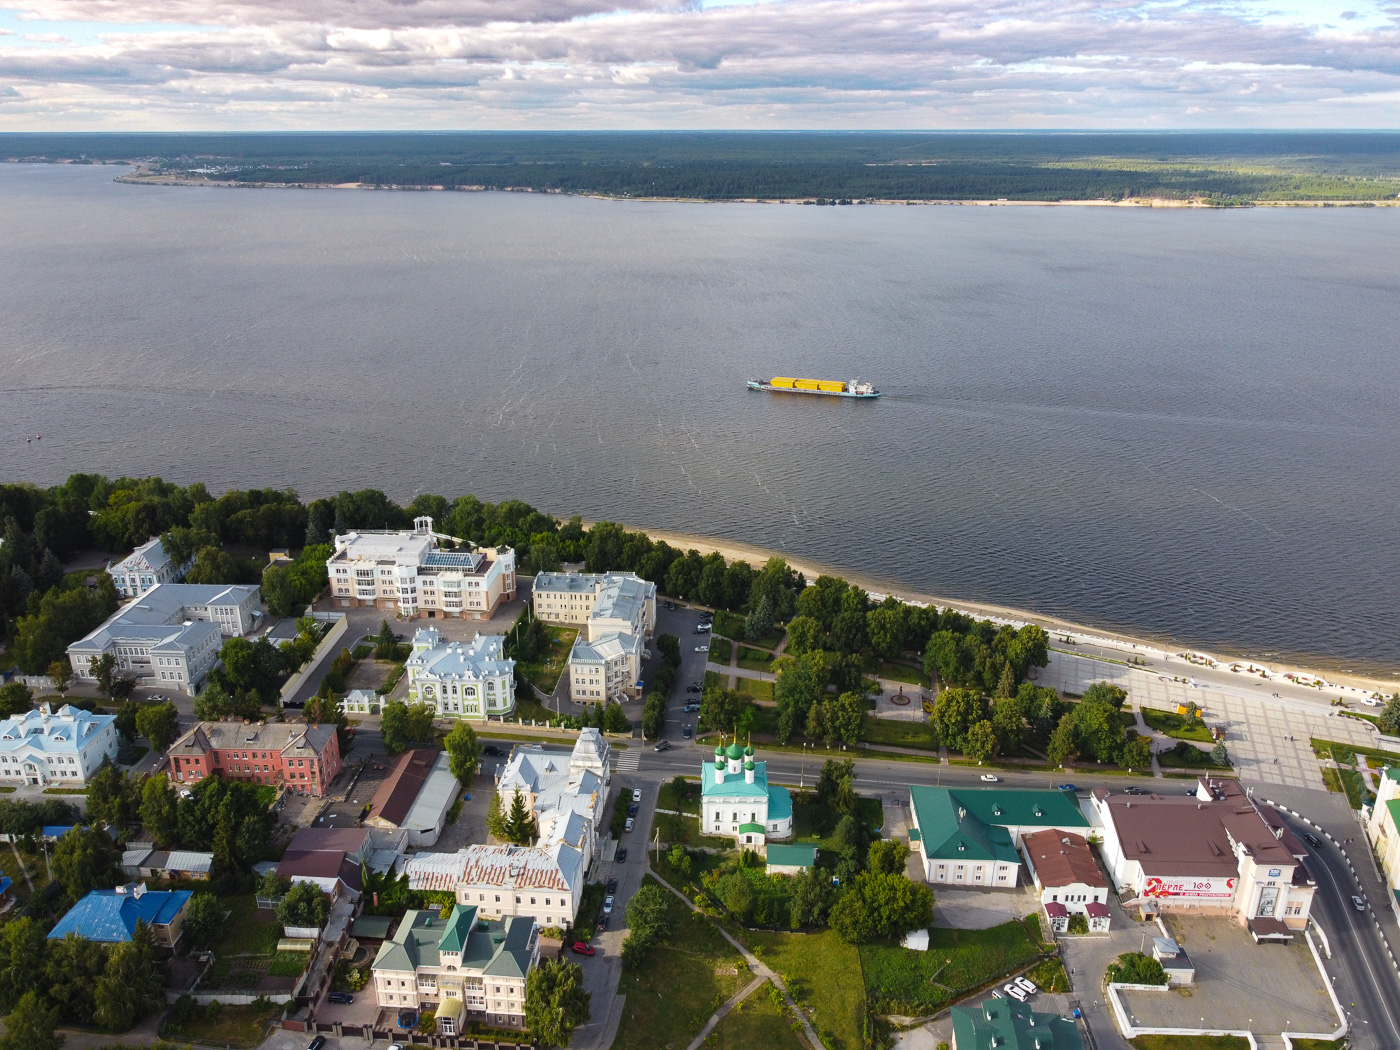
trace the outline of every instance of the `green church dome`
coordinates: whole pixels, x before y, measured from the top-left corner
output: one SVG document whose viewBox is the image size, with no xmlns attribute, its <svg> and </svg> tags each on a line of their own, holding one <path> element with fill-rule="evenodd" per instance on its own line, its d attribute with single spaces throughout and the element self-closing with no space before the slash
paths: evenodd
<svg viewBox="0 0 1400 1050">
<path fill-rule="evenodd" d="M 728 758 L 735 760 L 740 760 L 743 756 L 743 748 L 735 742 L 729 746 L 727 750 Z"/>
</svg>

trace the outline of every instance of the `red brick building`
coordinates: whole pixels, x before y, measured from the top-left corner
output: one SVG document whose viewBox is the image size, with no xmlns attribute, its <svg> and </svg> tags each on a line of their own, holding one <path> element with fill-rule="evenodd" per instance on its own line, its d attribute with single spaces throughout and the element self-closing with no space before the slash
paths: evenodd
<svg viewBox="0 0 1400 1050">
<path fill-rule="evenodd" d="M 285 786 L 288 791 L 301 795 L 324 796 L 342 765 L 335 728 L 294 723 L 247 724 L 239 722 L 203 722 L 184 734 L 169 748 L 170 775 L 177 784 L 192 784 L 212 775 L 259 784 Z"/>
</svg>

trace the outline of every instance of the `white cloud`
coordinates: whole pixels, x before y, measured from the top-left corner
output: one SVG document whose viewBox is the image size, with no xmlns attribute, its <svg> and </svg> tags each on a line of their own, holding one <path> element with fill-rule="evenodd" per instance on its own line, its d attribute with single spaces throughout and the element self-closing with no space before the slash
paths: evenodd
<svg viewBox="0 0 1400 1050">
<path fill-rule="evenodd" d="M 1315 0 L 1262 6 L 1249 0 L 1198 0 L 1163 5 L 1149 0 L 784 0 L 719 6 L 657 0 L 417 0 L 0 0 L 0 33 L 36 18 L 58 39 L 39 48 L 0 38 L 0 80 L 25 86 L 25 101 L 0 113 L 0 128 L 499 127 L 1155 127 L 1180 122 L 1196 126 L 1331 126 L 1344 111 L 1348 126 L 1394 126 L 1393 94 L 1400 89 L 1400 15 L 1357 5 L 1357 18 L 1318 18 Z"/>
</svg>

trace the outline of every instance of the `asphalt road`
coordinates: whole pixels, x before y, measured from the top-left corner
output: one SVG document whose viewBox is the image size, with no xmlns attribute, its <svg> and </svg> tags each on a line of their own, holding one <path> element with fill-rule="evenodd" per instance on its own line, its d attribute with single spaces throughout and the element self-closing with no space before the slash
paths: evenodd
<svg viewBox="0 0 1400 1050">
<path fill-rule="evenodd" d="M 1318 885 L 1311 912 L 1326 932 L 1334 955 L 1327 963 L 1337 995 L 1351 1022 L 1351 1044 L 1358 1049 L 1392 1050 L 1400 1046 L 1400 1024 L 1395 1005 L 1400 1002 L 1400 977 L 1389 957 L 1377 920 L 1388 921 L 1390 913 L 1384 902 L 1371 901 L 1364 912 L 1356 910 L 1350 898 L 1360 890 L 1338 845 L 1324 837 L 1322 847 L 1315 847 L 1308 864 Z M 1318 830 L 1285 812 L 1284 818 L 1300 836 Z M 1385 909 L 1380 915 L 1372 911 L 1373 904 Z M 1364 842 L 1354 848 L 1366 850 Z"/>
</svg>

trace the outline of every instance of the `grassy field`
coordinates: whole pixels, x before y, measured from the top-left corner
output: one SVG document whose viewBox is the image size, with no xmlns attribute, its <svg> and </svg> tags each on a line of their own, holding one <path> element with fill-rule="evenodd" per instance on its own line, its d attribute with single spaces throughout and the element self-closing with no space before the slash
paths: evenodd
<svg viewBox="0 0 1400 1050">
<path fill-rule="evenodd" d="M 1184 717 L 1176 713 L 1143 707 L 1141 711 L 1144 721 L 1153 729 L 1175 739 L 1212 743 L 1213 739 L 1210 730 L 1198 720 L 1187 729 Z"/>
<path fill-rule="evenodd" d="M 930 685 L 928 678 L 920 668 L 901 662 L 885 660 L 881 662 L 875 673 L 877 677 L 881 679 L 926 687 Z"/>
<path fill-rule="evenodd" d="M 709 660 L 723 665 L 729 665 L 732 653 L 732 642 L 725 638 L 715 637 L 710 641 Z"/>
<path fill-rule="evenodd" d="M 663 783 L 659 790 L 657 806 L 662 809 L 669 809 L 698 816 L 700 811 L 699 789 L 701 785 L 692 782 L 692 790 L 685 800 L 678 800 L 675 792 L 670 782 Z"/>
<path fill-rule="evenodd" d="M 714 616 L 715 634 L 737 641 L 749 641 L 758 646 L 768 649 L 776 648 L 781 642 L 785 632 L 778 628 L 758 639 L 745 639 L 744 628 L 746 617 L 736 613 L 721 611 Z"/>
<path fill-rule="evenodd" d="M 578 628 L 550 625 L 548 629 L 550 644 L 548 650 L 534 661 L 519 661 L 518 670 L 544 693 L 552 693 L 567 663 L 568 657 L 578 633 Z"/>
<path fill-rule="evenodd" d="M 282 1014 L 282 1004 L 223 1006 L 216 1012 L 203 1008 L 199 1016 L 184 1025 L 167 1022 L 161 1029 L 162 1037 L 206 1045 L 227 1045 L 233 1047 L 254 1047 L 262 1042 L 268 1026 Z"/>
<path fill-rule="evenodd" d="M 1228 1036 L 1186 1036 L 1144 1035 L 1130 1041 L 1135 1050 L 1249 1050 L 1250 1043 L 1244 1037 Z M 1300 1048 L 1300 1044 L 1295 1039 L 1294 1048 Z"/>
<path fill-rule="evenodd" d="M 727 686 L 729 676 L 723 672 L 706 669 L 705 674 L 703 689 L 720 688 L 727 688 Z"/>
<path fill-rule="evenodd" d="M 1333 1040 L 1298 1038 L 1293 1038 L 1292 1043 L 1294 1050 L 1343 1050 L 1347 1045 L 1346 1039 Z"/>
<path fill-rule="evenodd" d="M 1338 770 L 1331 768 L 1324 768 L 1322 772 L 1324 783 L 1328 791 L 1339 793 L 1344 793 L 1345 789 L 1342 783 L 1340 775 Z"/>
<path fill-rule="evenodd" d="M 863 719 L 862 739 L 865 743 L 937 751 L 939 746 L 937 732 L 932 726 L 922 722 L 910 722 L 876 718 L 867 714 Z"/>
<path fill-rule="evenodd" d="M 1026 976 L 1039 987 L 1043 993 L 1061 993 L 1070 991 L 1070 983 L 1063 964 L 1059 958 L 1049 958 L 1029 971 Z"/>
<path fill-rule="evenodd" d="M 1181 742 L 1173 750 L 1161 753 L 1157 756 L 1160 766 L 1164 769 L 1214 770 L 1223 771 L 1230 770 L 1231 766 L 1217 766 L 1211 760 L 1209 751 L 1203 750 L 1188 742 Z"/>
<path fill-rule="evenodd" d="M 1315 753 L 1326 758 L 1325 749 L 1330 749 L 1331 755 L 1341 762 L 1348 764 L 1355 762 L 1355 755 L 1359 754 L 1376 761 L 1370 764 L 1395 765 L 1400 767 L 1400 753 L 1367 747 L 1315 739 L 1311 740 Z"/>
<path fill-rule="evenodd" d="M 830 1050 L 859 1050 L 863 1047 L 862 1022 L 865 1007 L 858 950 L 840 939 L 833 931 L 826 930 L 816 934 L 749 932 L 744 937 L 751 949 L 783 978 L 795 1000 L 806 1009 L 815 1009 L 811 1022 Z"/>
<path fill-rule="evenodd" d="M 741 1002 L 723 1019 L 703 1045 L 708 1050 L 804 1050 L 805 1044 L 792 1029 L 793 1024 L 767 990 L 774 987 L 770 983 L 757 989 Z"/>
<path fill-rule="evenodd" d="M 668 892 L 668 913 L 677 931 L 651 952 L 643 965 L 623 972 L 617 992 L 627 997 L 613 1050 L 653 1050 L 665 1046 L 686 1047 L 716 1008 L 751 978 L 741 956 L 704 917 L 694 913 Z"/>
<path fill-rule="evenodd" d="M 276 946 L 283 930 L 276 921 L 259 917 L 253 894 L 244 894 L 222 898 L 221 902 L 230 912 L 223 928 L 223 936 L 214 948 L 216 960 L 206 985 L 213 989 L 254 988 L 258 979 L 269 974 L 280 958 Z M 289 966 L 290 962 L 283 962 L 282 968 Z"/>
<path fill-rule="evenodd" d="M 774 682 L 743 678 L 738 678 L 736 691 L 749 697 L 756 702 L 771 704 L 774 698 Z"/>
<path fill-rule="evenodd" d="M 1040 953 L 1039 924 L 1032 919 L 1021 922 L 1012 921 L 986 930 L 930 929 L 930 948 L 924 953 L 889 944 L 864 945 L 860 950 L 868 996 L 877 1003 L 877 1011 L 921 1015 L 939 1010 L 965 993 L 975 990 L 1033 960 Z"/>
<path fill-rule="evenodd" d="M 770 671 L 773 659 L 772 654 L 765 651 L 741 645 L 738 651 L 737 663 L 739 667 L 749 670 L 764 672 Z"/>
</svg>

